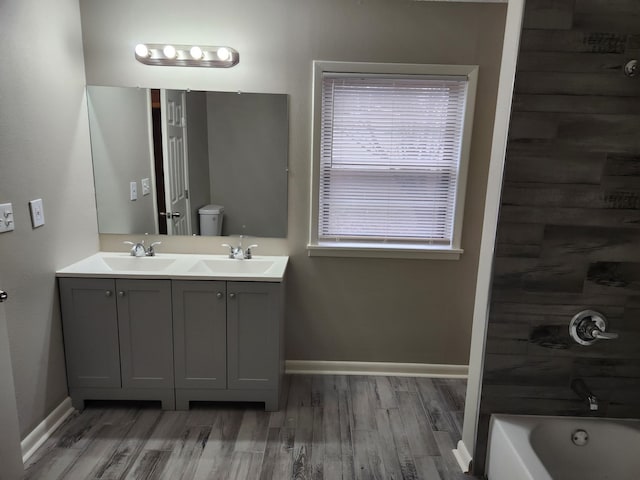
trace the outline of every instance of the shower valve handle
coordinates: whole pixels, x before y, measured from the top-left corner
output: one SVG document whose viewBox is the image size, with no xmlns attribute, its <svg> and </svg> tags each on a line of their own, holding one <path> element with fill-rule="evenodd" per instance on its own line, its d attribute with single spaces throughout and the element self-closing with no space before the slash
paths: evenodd
<svg viewBox="0 0 640 480">
<path fill-rule="evenodd" d="M 597 327 L 594 327 L 590 333 L 593 338 L 605 340 L 613 339 L 617 339 L 619 335 L 617 334 L 619 333 L 607 332 L 601 330 Z"/>
<path fill-rule="evenodd" d="M 603 314 L 592 310 L 584 310 L 573 317 L 569 326 L 569 332 L 571 337 L 578 343 L 582 345 L 591 345 L 599 340 L 609 340 L 618 338 L 619 334 L 606 331 L 607 325 L 607 321 Z"/>
</svg>

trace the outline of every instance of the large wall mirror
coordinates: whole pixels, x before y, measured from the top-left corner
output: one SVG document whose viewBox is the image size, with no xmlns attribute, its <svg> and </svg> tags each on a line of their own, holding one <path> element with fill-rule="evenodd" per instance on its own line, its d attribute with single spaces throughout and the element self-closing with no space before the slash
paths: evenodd
<svg viewBox="0 0 640 480">
<path fill-rule="evenodd" d="M 232 235 L 242 234 L 264 237 L 287 237 L 288 95 L 148 89 L 120 87 L 88 86 L 87 93 L 99 232 L 106 234 Z"/>
</svg>

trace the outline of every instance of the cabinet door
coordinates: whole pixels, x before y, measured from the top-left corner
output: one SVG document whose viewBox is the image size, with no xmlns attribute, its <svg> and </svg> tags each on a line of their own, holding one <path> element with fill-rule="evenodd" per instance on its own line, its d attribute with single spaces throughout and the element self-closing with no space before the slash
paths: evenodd
<svg viewBox="0 0 640 480">
<path fill-rule="evenodd" d="M 279 321 L 282 317 L 281 284 L 275 283 L 240 282 L 227 282 L 228 370 L 228 387 L 232 389 L 272 389 L 277 387 L 277 378 L 279 370 Z"/>
<path fill-rule="evenodd" d="M 172 285 L 173 307 L 175 383 L 176 388 L 189 388 L 200 389 L 204 388 L 221 389 L 226 388 L 226 281 L 174 281 Z"/>
<path fill-rule="evenodd" d="M 169 280 L 118 279 L 116 282 L 119 332 L 121 357 L 122 383 L 123 388 L 173 388 L 173 357 L 172 338 L 171 285 Z"/>
<path fill-rule="evenodd" d="M 110 279 L 60 278 L 59 283 L 68 383 L 70 388 L 114 387 L 118 389 L 121 385 L 118 330 L 115 289 L 115 282 Z"/>
</svg>

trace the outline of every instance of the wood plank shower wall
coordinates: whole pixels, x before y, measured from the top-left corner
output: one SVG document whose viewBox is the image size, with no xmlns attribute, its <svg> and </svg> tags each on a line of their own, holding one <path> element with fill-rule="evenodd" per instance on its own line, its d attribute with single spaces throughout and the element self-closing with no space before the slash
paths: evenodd
<svg viewBox="0 0 640 480">
<path fill-rule="evenodd" d="M 481 405 L 479 432 L 474 458 L 476 474 L 483 471 L 490 413 L 511 413 L 557 415 L 588 415 L 588 407 L 569 388 L 572 379 L 581 376 L 600 400 L 599 416 L 620 417 L 640 417 L 640 77 L 630 78 L 623 74 L 623 66 L 629 59 L 640 58 L 640 2 L 636 0 L 527 0 L 518 65 L 498 229 Z M 573 315 L 586 308 L 598 309 L 610 319 L 610 330 L 620 333 L 619 340 L 603 341 L 585 348 L 570 340 L 567 327 Z"/>
</svg>

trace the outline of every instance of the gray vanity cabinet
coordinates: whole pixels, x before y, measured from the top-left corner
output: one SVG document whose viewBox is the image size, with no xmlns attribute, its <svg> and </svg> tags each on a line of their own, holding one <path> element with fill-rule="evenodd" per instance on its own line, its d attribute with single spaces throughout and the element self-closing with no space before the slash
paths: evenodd
<svg viewBox="0 0 640 480">
<path fill-rule="evenodd" d="M 228 282 L 227 320 L 228 336 L 228 387 L 234 389 L 274 389 L 277 385 L 279 366 L 279 320 L 282 316 L 280 297 L 281 284 L 275 284 L 244 282 Z"/>
<path fill-rule="evenodd" d="M 60 293 L 68 383 L 69 389 L 84 388 L 121 388 L 119 344 L 116 303 L 115 282 L 111 279 L 89 279 L 65 278 L 60 280 Z"/>
<path fill-rule="evenodd" d="M 277 410 L 279 406 L 279 395 L 283 370 L 283 321 L 284 283 L 217 281 L 173 281 L 174 341 L 176 384 L 176 405 L 178 409 L 188 409 L 190 401 L 248 401 L 265 402 L 265 410 Z"/>
<path fill-rule="evenodd" d="M 169 280 L 110 279 L 94 278 L 60 278 L 60 293 L 69 389 L 74 407 L 82 409 L 86 399 L 120 399 L 161 400 L 164 409 L 171 409 L 175 407 L 173 376 L 172 325 L 171 308 L 171 285 Z"/>
<path fill-rule="evenodd" d="M 175 383 L 176 389 L 226 389 L 226 350 L 227 346 L 226 321 L 226 281 L 173 281 L 173 300 L 174 340 Z"/>
<path fill-rule="evenodd" d="M 284 368 L 284 282 L 252 282 L 212 280 L 80 278 L 62 277 L 59 281 L 69 390 L 74 408 L 82 409 L 86 399 L 160 400 L 164 409 L 189 409 L 189 401 L 242 401 L 265 402 L 265 410 L 277 410 Z"/>
<path fill-rule="evenodd" d="M 123 388 L 162 388 L 173 389 L 174 383 L 171 296 L 171 282 L 167 280 L 118 279 L 116 283 L 122 383 Z"/>
</svg>

